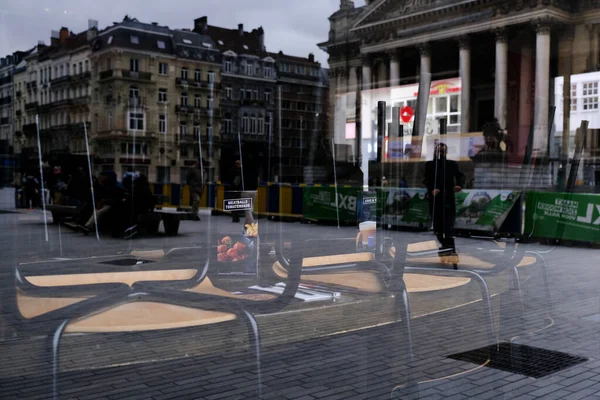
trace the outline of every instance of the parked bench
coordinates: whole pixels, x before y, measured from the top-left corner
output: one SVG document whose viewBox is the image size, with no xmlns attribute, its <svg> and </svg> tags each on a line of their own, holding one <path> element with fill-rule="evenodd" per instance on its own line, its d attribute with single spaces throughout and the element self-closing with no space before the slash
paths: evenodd
<svg viewBox="0 0 600 400">
<path fill-rule="evenodd" d="M 80 214 L 82 210 L 81 206 L 52 205 L 51 205 L 47 205 L 46 208 L 47 212 L 52 212 L 53 222 L 56 224 L 62 223 L 68 220 L 72 220 L 77 218 Z"/>
<path fill-rule="evenodd" d="M 178 232 L 180 221 L 193 220 L 197 220 L 197 214 L 190 212 L 181 212 L 174 209 L 161 209 L 145 214 L 139 216 L 139 222 L 144 224 L 148 233 L 153 234 L 158 233 L 160 222 L 162 220 L 166 236 L 176 236 Z"/>
<path fill-rule="evenodd" d="M 178 232 L 180 221 L 189 220 L 197 220 L 197 215 L 192 212 L 178 211 L 174 209 L 157 209 L 146 214 L 139 215 L 138 222 L 144 225 L 146 232 L 150 234 L 154 234 L 158 232 L 162 220 L 164 229 L 166 236 L 176 236 Z M 83 207 L 58 205 L 50 205 L 45 209 L 52 214 L 54 224 L 64 223 L 65 221 L 77 219 Z"/>
</svg>

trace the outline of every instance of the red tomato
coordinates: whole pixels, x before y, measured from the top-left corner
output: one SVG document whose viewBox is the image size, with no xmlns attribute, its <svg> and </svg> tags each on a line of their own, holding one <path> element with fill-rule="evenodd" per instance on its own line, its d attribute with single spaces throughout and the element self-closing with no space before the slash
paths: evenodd
<svg viewBox="0 0 600 400">
<path fill-rule="evenodd" d="M 218 254 L 217 259 L 218 262 L 226 262 L 230 260 L 230 257 L 228 255 L 224 254 Z"/>
<path fill-rule="evenodd" d="M 226 245 L 230 245 L 232 241 L 231 237 L 227 236 L 225 237 L 221 240 L 222 245 L 223 244 Z"/>
<path fill-rule="evenodd" d="M 233 258 L 237 258 L 238 254 L 237 250 L 236 250 L 233 248 L 232 248 L 228 250 L 226 254 L 230 257 Z"/>
<path fill-rule="evenodd" d="M 218 253 L 226 253 L 228 249 L 229 248 L 225 245 L 219 245 L 217 249 L 218 251 Z"/>
<path fill-rule="evenodd" d="M 240 253 L 244 251 L 245 250 L 247 246 L 244 244 L 240 242 L 238 242 L 232 247 L 235 249 Z"/>
</svg>

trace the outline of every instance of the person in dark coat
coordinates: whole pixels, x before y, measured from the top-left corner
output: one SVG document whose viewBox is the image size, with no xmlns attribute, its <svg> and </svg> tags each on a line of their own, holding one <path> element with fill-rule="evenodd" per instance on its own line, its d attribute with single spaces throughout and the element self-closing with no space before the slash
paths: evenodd
<svg viewBox="0 0 600 400">
<path fill-rule="evenodd" d="M 92 208 L 92 214 L 88 220 L 84 225 L 79 226 L 79 228 L 84 234 L 88 234 L 98 222 L 99 225 L 102 221 L 110 221 L 110 217 L 111 209 L 115 208 L 125 202 L 125 192 L 122 185 L 117 180 L 116 174 L 111 171 L 101 173 L 97 184 L 94 191 L 95 199 L 96 213 L 94 214 Z"/>
<path fill-rule="evenodd" d="M 202 173 L 200 161 L 198 161 L 188 172 L 186 177 L 187 183 L 190 187 L 190 191 L 192 198 L 192 211 L 197 215 L 199 209 L 200 203 L 204 188 L 204 181 Z"/>
<path fill-rule="evenodd" d="M 424 183 L 427 188 L 430 207 L 430 211 L 433 223 L 434 232 L 441 245 L 440 251 L 440 255 L 455 254 L 456 250 L 454 238 L 454 224 L 456 216 L 456 210 L 455 193 L 460 192 L 464 186 L 465 182 L 465 176 L 460 170 L 457 162 L 446 158 L 448 149 L 446 144 L 441 143 L 436 146 L 434 160 L 426 162 Z"/>
<path fill-rule="evenodd" d="M 116 208 L 116 216 L 112 234 L 114 238 L 122 235 L 127 239 L 131 238 L 138 234 L 139 230 L 139 217 L 153 211 L 155 206 L 155 197 L 152 192 L 147 177 L 142 174 L 127 174 L 123 179 L 123 187 L 125 191 L 125 200 L 120 206 Z"/>
<path fill-rule="evenodd" d="M 239 192 L 244 190 L 244 183 L 242 165 L 240 160 L 236 160 L 234 169 L 232 175 L 232 183 L 231 187 L 233 192 L 233 198 L 239 198 L 240 193 Z M 236 223 L 240 221 L 240 212 L 232 212 L 232 222 Z"/>
</svg>

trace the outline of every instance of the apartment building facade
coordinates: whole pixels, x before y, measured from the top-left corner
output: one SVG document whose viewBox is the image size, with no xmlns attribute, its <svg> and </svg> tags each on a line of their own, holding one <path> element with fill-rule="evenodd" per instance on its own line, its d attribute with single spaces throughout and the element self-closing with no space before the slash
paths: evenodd
<svg viewBox="0 0 600 400">
<path fill-rule="evenodd" d="M 315 157 L 319 148 L 327 138 L 327 120 L 324 111 L 325 100 L 328 96 L 328 74 L 315 59 L 313 53 L 306 58 L 287 55 L 280 51 L 271 55 L 276 61 L 276 68 L 278 79 L 278 84 L 281 89 L 281 128 L 282 176 L 285 181 L 299 183 L 304 182 L 304 167 L 314 165 L 316 161 Z"/>
<path fill-rule="evenodd" d="M 274 127 L 276 109 L 275 96 L 277 84 L 275 61 L 267 52 L 264 42 L 265 36 L 263 27 L 247 32 L 241 23 L 237 29 L 227 29 L 209 25 L 207 17 L 202 17 L 194 20 L 194 32 L 210 36 L 221 53 L 221 160 L 222 180 L 230 182 L 236 160 L 242 158 L 247 171 L 247 175 L 264 181 L 273 179 L 275 167 L 275 155 L 270 152 L 276 131 Z"/>
<path fill-rule="evenodd" d="M 114 170 L 120 173 L 137 171 L 148 176 L 151 181 L 163 183 L 185 183 L 186 169 L 192 166 L 200 157 L 200 149 L 205 141 L 202 157 L 207 167 L 207 180 L 217 175 L 219 171 L 209 160 L 218 159 L 219 153 L 217 146 L 209 146 L 216 141 L 213 135 L 215 128 L 219 128 L 218 117 L 219 95 L 214 93 L 219 84 L 219 53 L 209 38 L 187 31 L 173 31 L 156 23 L 148 24 L 132 19 L 126 19 L 101 32 L 92 43 L 92 60 L 94 71 L 94 115 L 91 129 L 96 166 L 98 170 Z"/>
<path fill-rule="evenodd" d="M 2 58 L 0 58 L 0 186 L 11 183 L 13 172 L 16 166 L 16 160 L 14 156 L 14 148 L 13 144 L 14 132 L 14 99 L 15 97 L 13 76 L 17 65 L 25 53 L 20 52 L 15 53 Z"/>
</svg>

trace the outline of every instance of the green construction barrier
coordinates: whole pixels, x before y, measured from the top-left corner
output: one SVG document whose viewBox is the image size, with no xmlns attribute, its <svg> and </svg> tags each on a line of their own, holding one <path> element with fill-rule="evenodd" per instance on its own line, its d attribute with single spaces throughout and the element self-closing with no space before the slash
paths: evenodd
<svg viewBox="0 0 600 400">
<path fill-rule="evenodd" d="M 600 243 L 600 195 L 586 194 L 528 192 L 526 198 L 525 229 L 524 235 L 528 237 L 545 238 L 596 243 Z"/>
<path fill-rule="evenodd" d="M 339 219 L 340 222 L 356 222 L 358 219 L 359 202 L 361 198 L 361 189 L 354 187 L 344 187 L 338 186 L 337 191 L 337 203 L 336 200 L 336 188 L 333 186 L 304 187 L 303 201 L 303 211 L 305 219 L 319 220 L 324 221 L 329 220 L 331 221 Z"/>
</svg>

